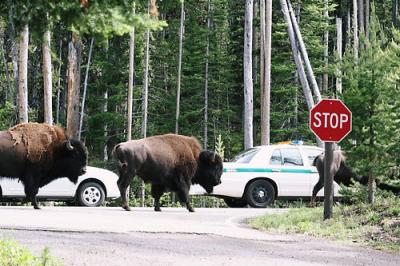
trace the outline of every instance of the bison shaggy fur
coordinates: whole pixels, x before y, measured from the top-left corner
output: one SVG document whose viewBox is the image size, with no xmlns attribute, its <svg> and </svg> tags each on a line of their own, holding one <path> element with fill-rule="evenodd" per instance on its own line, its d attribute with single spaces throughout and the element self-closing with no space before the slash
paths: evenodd
<svg viewBox="0 0 400 266">
<path fill-rule="evenodd" d="M 127 189 L 134 176 L 139 176 L 145 183 L 151 183 L 151 193 L 155 200 L 155 211 L 160 211 L 160 198 L 164 192 L 169 191 L 177 192 L 179 198 L 186 206 L 190 212 L 194 211 L 189 202 L 189 198 L 188 193 L 192 184 L 200 184 L 208 193 L 212 193 L 213 187 L 221 183 L 220 179 L 223 169 L 221 156 L 212 151 L 202 150 L 202 147 L 196 138 L 173 134 L 167 134 L 124 142 L 116 145 L 114 149 L 114 158 L 118 161 L 119 179 L 117 183 L 120 190 L 122 201 L 122 207 L 127 210 L 130 210 L 127 199 Z"/>
<path fill-rule="evenodd" d="M 62 177 L 67 177 L 72 182 L 76 183 L 79 176 L 86 172 L 87 158 L 87 149 L 80 141 L 69 138 L 62 128 L 46 124 L 32 123 L 24 123 L 4 131 L 0 131 L 0 177 L 5 178 L 18 178 L 23 183 L 26 197 L 31 201 L 35 209 L 39 209 L 36 198 L 39 188 L 44 186 L 56 179 Z"/>
</svg>

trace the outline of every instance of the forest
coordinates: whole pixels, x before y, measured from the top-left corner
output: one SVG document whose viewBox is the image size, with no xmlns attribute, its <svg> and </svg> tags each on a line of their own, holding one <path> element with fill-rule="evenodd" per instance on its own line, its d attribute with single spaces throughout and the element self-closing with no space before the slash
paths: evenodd
<svg viewBox="0 0 400 266">
<path fill-rule="evenodd" d="M 205 148 L 220 151 L 228 160 L 247 147 L 290 140 L 302 140 L 307 143 L 318 144 L 309 127 L 309 109 L 322 98 L 341 98 L 353 113 L 353 131 L 339 145 L 346 151 L 351 165 L 362 174 L 395 181 L 399 179 L 400 149 L 400 96 L 399 92 L 400 62 L 399 0 L 274 0 L 196 0 L 152 0 L 148 1 L 112 0 L 80 0 L 69 1 L 22 0 L 18 1 L 6 0 L 0 2 L 0 129 L 3 130 L 21 122 L 45 122 L 61 125 L 73 136 L 84 141 L 90 153 L 89 164 L 111 167 L 111 151 L 115 144 L 126 140 L 166 133 L 176 133 L 198 137 Z M 294 16 L 288 25 L 284 6 L 288 6 Z M 298 24 L 298 31 L 291 35 L 290 24 Z M 306 55 L 301 51 L 302 43 L 306 50 Z"/>
</svg>

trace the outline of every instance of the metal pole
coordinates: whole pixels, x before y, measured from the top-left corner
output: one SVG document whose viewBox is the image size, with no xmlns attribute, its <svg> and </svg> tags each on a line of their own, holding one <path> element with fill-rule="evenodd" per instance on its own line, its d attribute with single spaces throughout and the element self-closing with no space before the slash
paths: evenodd
<svg viewBox="0 0 400 266">
<path fill-rule="evenodd" d="M 333 151 L 333 142 L 325 142 L 325 151 L 324 178 L 324 220 L 332 218 L 333 194 L 333 177 L 332 173 Z"/>
</svg>

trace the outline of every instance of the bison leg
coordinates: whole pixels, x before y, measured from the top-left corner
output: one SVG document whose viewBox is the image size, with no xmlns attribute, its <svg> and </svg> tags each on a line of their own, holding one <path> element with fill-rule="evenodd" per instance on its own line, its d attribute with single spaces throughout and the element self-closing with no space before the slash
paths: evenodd
<svg viewBox="0 0 400 266">
<path fill-rule="evenodd" d="M 28 200 L 30 200 L 32 205 L 34 208 L 35 209 L 40 209 L 40 207 L 38 205 L 36 197 L 37 194 L 39 189 L 37 185 L 34 180 L 33 176 L 29 175 L 28 177 L 27 175 L 23 181 L 25 194 Z"/>
<path fill-rule="evenodd" d="M 151 195 L 153 196 L 154 200 L 154 210 L 157 211 L 161 211 L 160 204 L 160 199 L 163 194 L 165 190 L 165 187 L 161 185 L 154 185 L 153 183 L 151 190 Z"/>
<path fill-rule="evenodd" d="M 134 175 L 129 175 L 125 174 L 127 175 L 120 175 L 120 177 L 117 182 L 118 187 L 120 191 L 122 202 L 122 208 L 126 210 L 127 211 L 131 211 L 131 208 L 129 207 L 128 198 L 128 188 L 132 180 Z"/>
<path fill-rule="evenodd" d="M 187 208 L 189 212 L 194 212 L 194 210 L 190 204 L 189 199 L 189 188 L 188 188 L 185 186 L 180 186 L 182 187 L 178 187 L 178 191 L 177 192 L 178 196 L 182 203 L 186 205 L 186 209 Z"/>
<path fill-rule="evenodd" d="M 317 194 L 321 189 L 324 185 L 324 183 L 323 179 L 319 179 L 319 181 L 317 183 L 314 187 L 312 193 L 312 197 L 310 205 L 313 206 L 315 206 L 316 196 Z"/>
</svg>

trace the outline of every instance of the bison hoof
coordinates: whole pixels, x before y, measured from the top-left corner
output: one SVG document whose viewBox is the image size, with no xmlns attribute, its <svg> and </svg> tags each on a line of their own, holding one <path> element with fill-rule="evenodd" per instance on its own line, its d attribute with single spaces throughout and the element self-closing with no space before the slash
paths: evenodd
<svg viewBox="0 0 400 266">
<path fill-rule="evenodd" d="M 192 208 L 188 208 L 188 211 L 190 212 L 194 212 L 196 211 Z"/>
<path fill-rule="evenodd" d="M 128 206 L 123 206 L 121 207 L 127 211 L 131 211 L 131 208 Z"/>
<path fill-rule="evenodd" d="M 38 210 L 42 209 L 40 207 L 36 205 L 35 207 L 34 205 L 34 209 Z"/>
<path fill-rule="evenodd" d="M 159 212 L 161 212 L 161 208 L 160 207 L 156 207 L 155 206 L 154 211 Z"/>
</svg>

